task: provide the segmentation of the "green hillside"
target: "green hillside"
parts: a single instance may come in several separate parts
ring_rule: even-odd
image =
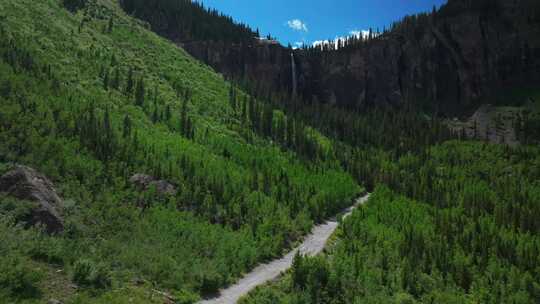
[[[404,155],[383,170],[389,179],[384,183],[393,187],[378,186],[367,203],[345,220],[337,234],[334,246],[325,255],[314,258],[297,257],[290,272],[281,281],[258,289],[241,301],[242,304],[281,303],[483,303],[537,303],[540,296],[540,226],[537,220],[540,215],[540,150],[536,147],[513,148],[476,142],[450,141],[430,148],[426,155]]]
[[[66,11],[61,1],[4,0],[0,5],[0,174],[8,171],[14,163],[31,166],[51,178],[65,202],[65,232],[56,236],[49,236],[36,229],[25,230],[18,224],[28,211],[28,204],[3,195],[0,201],[0,297],[14,303],[41,303],[53,298],[69,303],[140,303],[163,302],[158,291],[168,291],[180,301],[188,303],[229,283],[259,262],[279,255],[308,231],[314,223],[336,213],[351,202],[361,189],[334,159],[332,145],[319,133],[233,88],[219,75],[190,57],[181,49],[149,31],[147,25],[126,15],[114,0],[92,0],[81,10]],[[177,195],[158,196],[153,190],[139,191],[127,181],[134,173],[145,173],[171,182],[179,188]]]
[[[258,288],[240,301],[247,304],[452,303],[493,303],[536,304],[540,298],[540,147],[540,106],[537,88],[507,88],[489,102],[494,106],[474,114],[484,126],[427,112],[415,103],[367,104],[350,109],[303,98],[241,76],[232,83],[150,29],[171,38],[214,40],[252,43],[254,32],[248,27],[190,0],[1,0],[0,5],[0,303],[181,303],[194,303],[231,284],[259,264],[282,256],[301,241],[314,225],[340,213],[365,189],[373,192],[371,199],[343,221],[322,255],[311,258],[296,256],[292,269],[279,280]],[[47,186],[50,179],[61,199],[61,229],[33,223],[41,200],[19,200],[20,192],[31,192],[32,182]],[[18,169],[27,173],[25,183],[14,191],[10,179]],[[497,132],[488,133],[490,124]],[[135,17],[152,21],[152,25]]]

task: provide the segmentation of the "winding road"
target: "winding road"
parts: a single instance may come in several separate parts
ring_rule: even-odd
[[[291,267],[293,259],[297,252],[306,256],[313,256],[319,254],[324,248],[329,238],[338,227],[337,218],[317,226],[312,230],[311,234],[307,236],[302,244],[281,258],[270,262],[266,264],[262,264],[257,267],[247,274],[235,284],[221,291],[217,298],[210,299],[199,302],[199,304],[235,304],[239,299],[247,294],[256,287],[274,279],[280,276],[282,272],[286,271]],[[344,210],[343,219],[351,214],[356,207],[365,203],[369,199],[369,194],[357,199],[354,205]]]

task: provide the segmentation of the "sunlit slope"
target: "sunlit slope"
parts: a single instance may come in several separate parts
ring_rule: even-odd
[[[66,202],[66,234],[54,237],[40,236],[39,242],[30,237],[18,243],[3,237],[6,254],[22,267],[54,264],[65,272],[31,284],[37,288],[62,276],[82,286],[72,296],[86,293],[87,288],[97,288],[99,296],[138,277],[152,282],[156,287],[195,295],[208,293],[232,281],[259,261],[278,255],[309,230],[311,225],[348,205],[360,190],[353,180],[333,159],[332,147],[325,138],[310,128],[288,119],[281,113],[270,111],[262,104],[230,86],[222,77],[189,56],[180,48],[150,32],[146,25],[125,15],[114,1],[91,1],[86,7],[74,12],[67,11],[58,1],[7,0],[0,2],[0,164],[1,174],[9,169],[8,163],[19,163],[34,167],[52,179]],[[151,191],[140,192],[128,183],[129,177],[136,173],[146,173],[174,183],[179,190],[175,196],[161,197]],[[103,282],[78,282],[75,274],[87,263],[106,274]],[[0,207],[2,234],[16,237],[24,232],[13,227],[18,217]],[[7,288],[9,296],[16,298],[27,293]],[[39,261],[28,250],[37,246]],[[7,269],[13,269],[12,264],[2,264]]]

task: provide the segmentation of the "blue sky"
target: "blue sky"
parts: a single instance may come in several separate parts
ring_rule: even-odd
[[[309,44],[319,40],[334,39],[338,37],[348,36],[351,32],[366,30],[371,27],[375,30],[378,26],[381,30],[386,26],[406,15],[420,12],[431,11],[434,5],[439,6],[447,0],[301,0],[198,0],[208,6],[213,7],[237,20],[248,24],[254,28],[259,28],[262,35],[271,34],[279,40],[282,44],[302,42]]]

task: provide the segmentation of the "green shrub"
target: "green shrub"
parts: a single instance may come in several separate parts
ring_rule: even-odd
[[[34,260],[39,261],[60,265],[64,264],[65,253],[63,249],[63,240],[59,238],[49,236],[39,232],[36,232],[34,235],[33,233],[27,248],[28,255]]]
[[[416,303],[414,297],[409,294],[405,293],[399,293],[394,296],[395,300],[395,302],[393,303],[400,304],[412,304]]]
[[[223,279],[221,275],[215,272],[211,271],[209,271],[203,275],[200,288],[202,294],[213,294],[217,292],[223,281]]]
[[[27,298],[36,297],[38,294],[37,283],[42,279],[42,274],[39,270],[31,268],[23,259],[15,256],[8,255],[1,258],[0,261],[0,294],[6,294],[6,295],[18,298]]]
[[[73,282],[81,286],[99,288],[105,288],[110,287],[111,283],[111,278],[109,270],[105,266],[101,264],[96,264],[92,261],[87,259],[80,259],[73,265],[73,269],[72,278]]]
[[[5,163],[0,163],[0,175],[2,175],[8,171],[10,167],[11,166]]]
[[[181,290],[175,294],[176,301],[174,301],[178,304],[190,304],[195,303],[200,300],[200,297],[196,294],[192,292],[183,289]]]
[[[0,195],[0,214],[11,216],[16,222],[23,222],[28,220],[32,209],[35,208],[36,203],[27,201],[19,200],[15,198],[3,195]]]

